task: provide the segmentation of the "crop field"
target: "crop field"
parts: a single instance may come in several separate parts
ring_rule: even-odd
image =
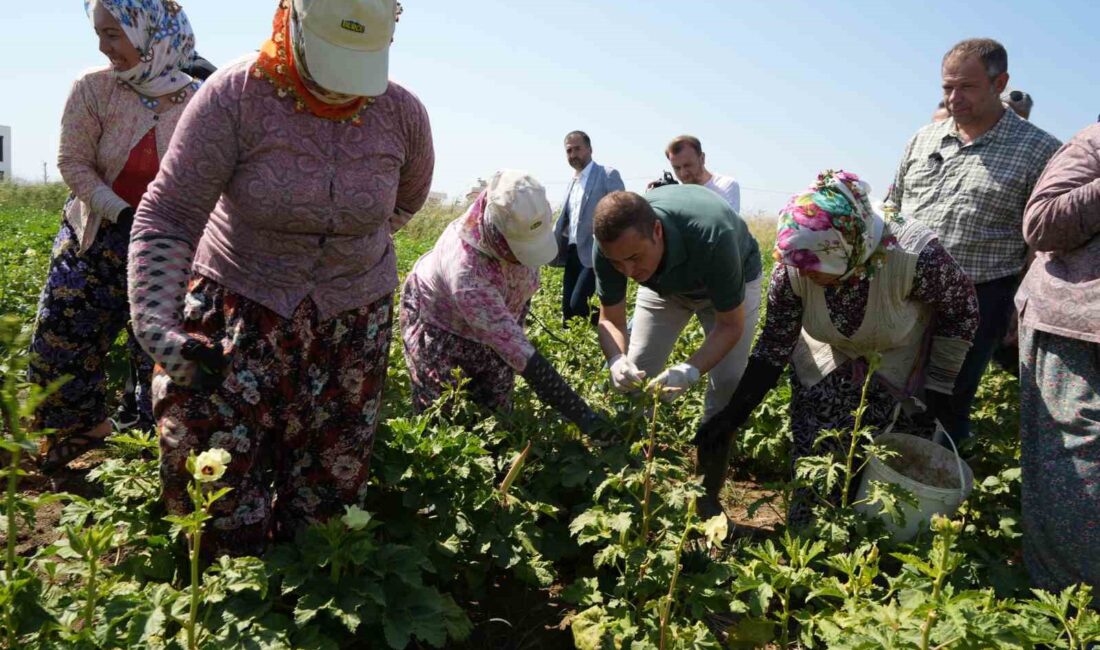
[[[363,507],[310,530],[293,544],[275,546],[263,557],[222,558],[205,568],[191,564],[187,541],[202,524],[202,509],[191,517],[167,518],[160,500],[156,437],[151,431],[116,434],[105,450],[87,455],[51,481],[16,463],[34,447],[36,434],[23,427],[38,394],[23,383],[27,341],[65,194],[63,186],[0,186],[0,379],[5,472],[0,539],[5,555],[0,581],[0,648],[585,648],[1085,648],[1100,638],[1100,621],[1086,587],[1053,594],[1030,591],[1020,559],[1018,404],[1015,380],[999,370],[986,375],[975,411],[977,435],[961,452],[976,474],[973,493],[953,517],[936,520],[909,543],[893,543],[880,520],[857,513],[855,495],[833,498],[875,451],[868,431],[856,436],[855,464],[843,455],[812,457],[790,467],[787,380],[780,383],[739,434],[722,502],[735,526],[696,517],[693,434],[703,408],[701,387],[669,406],[612,392],[593,328],[559,326],[560,270],[547,269],[527,327],[533,343],[591,404],[613,414],[618,434],[611,439],[589,440],[537,399],[520,378],[511,412],[481,413],[457,391],[442,398],[449,408],[413,415],[398,331],[394,335],[382,419],[371,460],[371,487]],[[458,211],[429,208],[394,238],[404,273]],[[796,483],[819,494],[814,525],[798,530],[785,529],[785,502]],[[889,518],[911,495],[876,483],[868,499]],[[701,330],[693,325],[674,350],[674,363],[701,342]],[[752,223],[770,270],[771,223]]]

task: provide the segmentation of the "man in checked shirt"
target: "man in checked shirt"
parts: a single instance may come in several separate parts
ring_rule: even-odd
[[[888,197],[904,217],[918,219],[937,233],[946,248],[975,283],[980,311],[980,326],[958,377],[949,404],[935,410],[945,414],[942,424],[954,437],[969,437],[969,411],[981,377],[1004,335],[1014,314],[1013,298],[1029,253],[1022,235],[1022,218],[1026,202],[1047,161],[1060,146],[1059,140],[1004,107],[999,97],[1008,83],[1007,54],[1002,44],[990,39],[967,39],[955,45],[943,58],[941,71],[944,101],[952,116],[948,120],[923,126],[909,141]]]

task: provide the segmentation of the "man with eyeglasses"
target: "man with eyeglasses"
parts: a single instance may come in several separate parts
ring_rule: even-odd
[[[969,411],[983,373],[1006,333],[1013,314],[1013,299],[1028,252],[1022,233],[1022,217],[1027,200],[1047,162],[1060,145],[1057,139],[1006,108],[1001,98],[1009,80],[1005,47],[992,39],[969,39],[956,44],[943,58],[941,70],[945,104],[952,117],[923,127],[908,142],[887,200],[895,203],[903,218],[914,218],[924,223],[939,235],[940,241],[973,280],[979,301],[980,325],[971,348],[957,378],[953,395],[944,397],[947,403],[934,405],[933,412],[944,414],[942,424],[952,436],[969,437]]]

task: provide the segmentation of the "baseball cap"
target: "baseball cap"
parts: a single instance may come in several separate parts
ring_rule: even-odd
[[[516,259],[525,266],[537,268],[550,262],[557,256],[558,248],[553,232],[552,212],[543,186],[525,171],[505,169],[497,172],[489,182],[487,193],[487,204],[488,220],[503,235]]]
[[[396,19],[395,0],[293,0],[293,8],[298,17],[309,74],[319,84],[330,91],[361,96],[378,96],[384,94],[388,85],[388,56]]]

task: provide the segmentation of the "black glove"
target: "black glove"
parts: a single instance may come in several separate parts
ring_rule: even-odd
[[[193,388],[204,390],[213,390],[220,386],[224,380],[229,368],[229,360],[220,345],[207,343],[195,338],[190,338],[183,346],[180,353],[183,358],[195,362],[197,367],[197,372],[192,384]]]
[[[116,223],[125,226],[131,226],[135,215],[135,210],[131,207],[126,207],[119,212],[116,218]]]
[[[757,357],[751,357],[736,390],[727,405],[718,413],[701,425],[691,442],[704,451],[711,451],[720,447],[735,429],[741,427],[765,396],[777,384],[785,366],[777,366]]]
[[[576,425],[586,435],[590,434],[604,418],[591,409],[587,404],[568,384],[547,360],[537,351],[529,359],[522,375],[535,392],[541,401],[552,407]]]
[[[924,400],[927,406],[927,412],[930,417],[945,427],[954,421],[951,417],[952,409],[951,401],[952,397],[951,395],[932,390],[926,390]],[[956,433],[949,431],[953,436]]]

